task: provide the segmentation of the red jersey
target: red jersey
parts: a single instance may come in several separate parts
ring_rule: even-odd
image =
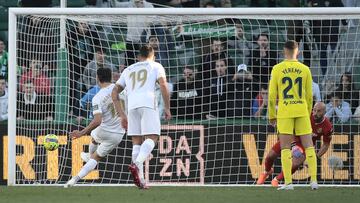
[[[322,138],[324,143],[330,143],[332,137],[331,136],[333,132],[333,127],[329,119],[324,116],[323,120],[319,123],[315,123],[313,114],[310,118],[313,132],[312,137],[314,145],[316,144],[316,141],[321,139],[322,136]],[[280,154],[281,152],[280,141],[279,141],[271,148],[276,152],[274,153]],[[304,150],[305,150],[301,144],[301,141],[299,136],[295,136],[296,145],[300,147]]]
[[[312,137],[314,145],[316,144],[316,141],[321,139],[321,136],[324,143],[330,143],[331,140],[331,136],[333,132],[333,127],[331,123],[328,118],[324,117],[322,121],[318,123],[315,122],[314,117],[312,114],[310,117],[312,129],[313,131]],[[299,136],[296,136],[295,138],[297,143],[301,143]]]

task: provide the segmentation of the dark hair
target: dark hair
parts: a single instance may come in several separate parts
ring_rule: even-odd
[[[264,32],[260,33],[256,39],[256,41],[259,40],[260,37],[263,36],[265,36],[269,41],[269,37],[268,33]]]
[[[111,82],[112,78],[112,73],[111,69],[107,68],[98,68],[97,71],[97,76],[100,83]]]
[[[157,39],[159,38],[155,35],[150,35],[148,39],[148,43],[149,42],[151,38],[156,38]]]
[[[149,45],[145,45],[141,47],[139,51],[139,56],[141,57],[148,58],[152,55],[154,54],[154,49]]]
[[[342,92],[338,91],[335,91],[331,94],[331,98],[338,97],[336,98],[342,99],[342,95],[343,97]]]
[[[352,82],[352,76],[351,72],[346,72],[342,74],[340,78],[338,89],[339,91],[343,91],[343,87],[342,80],[345,75],[348,79],[349,77],[350,89],[351,87],[350,91],[352,91],[356,89],[355,87],[355,83]]]
[[[224,61],[226,67],[228,67],[228,59],[226,58],[218,58],[215,60],[215,64],[214,64],[216,67],[216,61]]]
[[[297,42],[293,40],[288,40],[290,41],[285,42],[284,47],[286,49],[290,50],[290,51],[294,50],[298,48],[298,44]]]
[[[268,85],[266,84],[261,84],[261,89],[267,90],[268,89]]]
[[[6,78],[2,75],[0,75],[0,80],[6,80]]]
[[[211,44],[213,44],[215,40],[216,41],[220,41],[222,45],[224,42],[221,38],[212,38],[211,40]]]
[[[106,52],[102,49],[104,48],[98,47],[96,46],[94,49],[95,53],[104,53]]]

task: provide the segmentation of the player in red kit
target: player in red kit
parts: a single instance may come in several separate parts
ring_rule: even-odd
[[[326,107],[323,102],[317,102],[314,106],[311,117],[311,124],[313,132],[313,142],[315,146],[316,141],[321,139],[322,136],[323,143],[321,147],[317,153],[317,159],[324,155],[330,146],[331,136],[333,132],[333,128],[331,123],[328,118],[325,117]],[[272,148],[266,157],[265,162],[265,171],[259,177],[257,184],[259,185],[264,184],[265,180],[273,173],[273,167],[272,169],[273,164],[277,157],[279,157],[281,153],[280,142],[278,141]],[[293,163],[292,168],[292,173],[294,173],[305,160],[305,151],[299,139],[295,138],[292,148]],[[275,187],[277,187],[279,183],[283,178],[283,172],[282,172],[272,180],[271,184]]]

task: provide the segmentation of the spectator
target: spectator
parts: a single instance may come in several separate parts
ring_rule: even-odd
[[[18,94],[17,103],[17,119],[20,120],[26,119],[27,120],[46,120],[50,121],[53,120],[52,113],[52,103],[49,95],[40,95],[36,93],[36,88],[34,83],[30,80],[25,80],[23,86],[23,91]]]
[[[313,95],[313,99],[314,105],[316,102],[320,102],[321,101],[321,97],[319,85],[313,81],[312,83]]]
[[[233,76],[228,73],[227,59],[219,59],[215,61],[215,68],[216,76],[212,77],[209,85],[206,85],[205,91],[204,95],[206,95],[206,101],[209,101],[209,104],[205,103],[205,105],[210,106],[209,115],[205,115],[207,119],[213,119],[217,117],[233,117],[235,114],[235,97],[234,84],[232,80]],[[203,108],[208,109],[206,106]]]
[[[39,60],[41,59],[43,67],[48,74],[52,74],[56,69],[57,49],[60,42],[59,39],[59,30],[54,28],[54,23],[50,18],[35,16],[25,16],[22,21],[22,26],[19,27],[20,31],[19,30],[18,42],[19,40],[18,55],[19,60],[18,62],[20,66],[29,67],[32,60],[34,59]]]
[[[196,68],[195,70],[188,67],[185,67],[183,71],[183,77],[178,83],[174,85],[174,91],[171,98],[171,107],[172,114],[178,118],[183,119],[201,119],[203,111],[202,107],[203,101],[203,93],[202,82],[196,76]]]
[[[50,79],[43,73],[42,68],[43,70],[42,64],[38,61],[33,59],[30,66],[30,70],[29,70],[22,75],[20,81],[20,91],[23,91],[24,87],[23,87],[25,82],[30,80],[34,86],[37,94],[46,95],[50,95],[51,92]]]
[[[79,117],[78,115],[77,119],[78,123],[82,123],[80,122],[85,118],[90,118],[90,120],[93,116],[92,113],[91,104],[93,97],[100,91],[100,87],[98,85],[94,85],[96,86],[91,87],[83,97],[81,98],[80,103],[81,112]]]
[[[320,64],[322,73],[324,76],[327,72],[327,66],[328,58],[327,54],[329,45],[332,53],[335,51],[339,37],[340,31],[339,26],[340,28],[340,20],[333,19],[331,20],[313,20],[312,22],[313,34],[316,41],[320,50]],[[312,7],[342,7],[344,6],[341,0],[309,0],[308,5]],[[342,24],[345,25],[347,24],[346,20],[342,20]]]
[[[346,72],[340,76],[340,83],[336,90],[338,92],[341,94],[341,99],[349,103],[351,107],[352,112],[354,113],[356,109],[359,105],[359,89],[358,91],[355,87],[355,83],[352,80],[352,75],[350,72]]]
[[[253,49],[253,50],[250,55],[250,59],[251,61],[249,65],[251,68],[254,79],[254,80],[258,85],[263,84],[268,84],[272,68],[276,63],[277,55],[278,54],[274,51],[270,50],[269,38],[268,34],[264,33],[260,33],[256,40],[258,47],[259,48]]]
[[[254,117],[259,118],[265,119],[267,115],[268,94],[268,89],[267,85],[261,85],[261,89],[259,93],[253,101],[252,104],[252,113]]]
[[[236,91],[235,90],[236,98],[236,115],[240,116],[241,117],[249,117],[252,115],[251,108],[252,104],[252,100],[255,96],[254,93],[258,92],[258,91],[254,86],[252,73],[248,70],[246,65],[244,64],[240,64],[237,69],[237,73],[233,76],[233,81],[235,81],[235,85]]]
[[[70,108],[70,114],[78,115],[78,111],[80,106],[79,101],[81,97],[81,86],[82,88],[81,80],[81,76],[83,72],[84,67],[94,58],[95,48],[96,46],[101,47],[98,34],[86,23],[80,22],[69,21],[68,24],[69,30],[68,28],[67,37],[68,41],[67,43],[69,52],[70,70],[70,76],[69,74],[70,82],[70,101],[69,103],[72,108]]]
[[[84,67],[94,58],[95,48],[97,47],[101,47],[98,35],[96,31],[92,29],[87,23],[83,22],[70,22],[69,28],[70,26],[71,28],[67,34],[69,54],[70,58],[70,69],[72,73],[71,75],[71,79],[78,80],[83,72]]]
[[[222,41],[219,39],[213,39],[211,44],[211,48],[210,53],[203,58],[203,63],[199,70],[202,74],[202,78],[204,82],[208,82],[209,79],[215,76],[216,77],[217,75],[215,69],[215,61],[219,60],[220,59],[225,59],[226,61],[226,65],[227,71],[229,75],[233,75],[235,73],[235,69],[233,67],[232,69],[233,63],[233,61],[229,58],[227,54],[224,50],[224,46]]]
[[[340,92],[334,92],[331,97],[331,101],[326,105],[326,112],[325,116],[330,119],[333,123],[343,123],[348,122],[352,114],[351,112],[350,105],[348,102],[342,100]]]
[[[0,121],[7,120],[8,118],[8,94],[6,86],[6,78],[4,76],[0,75]]]
[[[360,106],[358,107],[357,107],[353,116],[354,120],[358,122],[359,124],[360,122]]]
[[[249,64],[247,57],[250,53],[251,48],[252,50],[252,46],[251,44],[245,37],[244,29],[242,24],[240,20],[239,19],[235,19],[234,21],[235,27],[235,36],[230,38],[228,41],[228,47],[231,49],[235,50],[236,54],[236,56],[242,60],[241,63],[244,64]]]
[[[169,58],[168,54],[169,54],[167,50],[162,50],[160,47],[159,40],[157,36],[155,35],[150,35],[148,40],[148,44],[154,49],[155,53],[155,61],[160,63],[161,64],[165,67],[169,67],[169,62],[168,58]]]
[[[3,40],[0,40],[0,74],[2,77],[3,75],[6,80],[8,79],[8,54],[5,48],[5,44]]]
[[[86,91],[97,84],[96,81],[96,72],[98,68],[108,68],[112,70],[112,72],[116,72],[115,66],[108,61],[106,61],[106,55],[102,49],[98,48],[97,48],[94,55],[94,59],[86,65],[86,66],[81,77]]]
[[[151,25],[149,29],[145,29],[142,34],[141,38],[141,42],[144,43],[149,43],[151,37],[156,37],[158,42],[158,48],[156,48],[160,51],[161,63],[164,67],[170,67],[170,62],[169,58],[175,53],[175,47],[176,43],[174,37],[174,33],[168,28],[172,26],[173,25],[154,24],[156,25]]]
[[[148,28],[149,27],[150,19],[140,15],[136,16],[132,16],[131,18],[127,18],[127,25],[126,46],[126,50],[127,50],[125,54],[126,62],[126,66],[130,66],[132,64],[136,61],[137,51],[140,47],[141,41],[141,36],[144,30]],[[115,0],[112,0],[112,6],[114,7],[137,8],[154,8],[153,4],[148,2],[144,0],[132,0],[128,2],[119,2]]]

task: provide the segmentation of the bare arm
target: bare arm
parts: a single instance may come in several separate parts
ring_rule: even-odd
[[[158,79],[158,80],[160,87],[160,88],[164,102],[165,112],[165,119],[167,120],[171,119],[170,106],[170,97],[168,87],[168,85],[165,77],[162,77]]]
[[[70,133],[70,136],[74,139],[76,139],[91,132],[94,129],[100,125],[102,121],[102,114],[100,113],[94,115],[94,119],[90,122],[88,126],[87,126],[82,130],[80,131],[76,130]]]
[[[124,111],[124,108],[119,97],[119,93],[123,91],[125,89],[119,85],[116,84],[112,91],[112,94],[111,94],[114,106],[117,113],[119,117],[123,119],[124,117],[126,120],[126,115]]]
[[[321,157],[326,153],[330,146],[330,143],[324,142],[321,146],[321,147],[317,153],[317,157],[319,158]]]

